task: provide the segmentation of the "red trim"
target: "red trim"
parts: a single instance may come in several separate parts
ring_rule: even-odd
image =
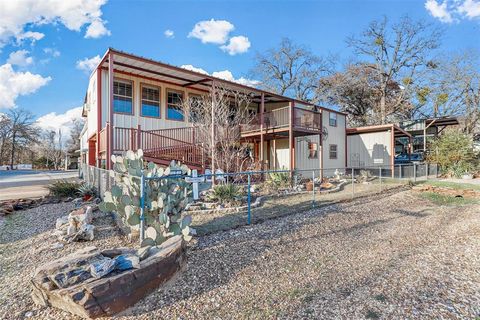
[[[111,167],[111,159],[113,144],[113,129],[114,125],[113,120],[114,119],[113,114],[113,92],[114,72],[113,65],[114,59],[114,55],[110,51],[109,58],[109,71],[108,69],[109,75],[109,119],[107,127],[107,148],[106,163],[106,167],[109,171]],[[133,91],[132,94],[133,97]],[[133,105],[133,99],[132,102]]]
[[[100,166],[100,159],[99,161],[100,153],[100,147],[99,143],[100,139],[100,135],[102,120],[102,99],[101,82],[102,70],[99,68],[97,68],[97,142],[96,146],[97,158],[97,166]]]

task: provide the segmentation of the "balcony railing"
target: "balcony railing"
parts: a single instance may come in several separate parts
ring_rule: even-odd
[[[321,130],[321,113],[294,107],[293,114],[293,127],[298,129],[309,130]],[[271,129],[286,128],[290,125],[290,107],[284,107],[277,109],[264,113],[264,123],[263,128],[267,131]],[[241,126],[241,133],[253,133],[261,130],[261,115],[257,114],[253,120],[248,124]]]

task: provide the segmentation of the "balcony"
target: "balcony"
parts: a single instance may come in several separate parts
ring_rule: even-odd
[[[293,130],[309,132],[315,133],[321,131],[321,113],[317,112],[294,107],[293,110]],[[263,133],[270,133],[288,131],[290,124],[290,107],[287,106],[264,113]],[[260,134],[261,128],[261,118],[260,114],[257,114],[251,123],[241,126],[241,132],[242,136],[250,136]]]

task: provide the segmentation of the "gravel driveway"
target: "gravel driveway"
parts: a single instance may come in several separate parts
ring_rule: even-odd
[[[189,247],[187,268],[183,275],[166,289],[159,290],[138,303],[119,318],[128,319],[230,319],[301,318],[314,319],[411,318],[420,319],[443,318],[462,318],[471,319],[480,316],[480,211],[478,206],[439,207],[409,191],[360,199],[267,221],[257,225],[209,235],[200,238]],[[6,224],[0,228],[1,277],[0,282],[0,317],[21,318],[30,310],[29,317],[41,319],[73,319],[70,315],[50,308],[39,309],[31,304],[28,281],[36,262],[43,262],[75,248],[70,247],[45,254],[37,251],[48,242],[45,229],[36,235],[6,243],[3,234]],[[123,245],[121,237],[111,234],[96,241],[95,246]]]

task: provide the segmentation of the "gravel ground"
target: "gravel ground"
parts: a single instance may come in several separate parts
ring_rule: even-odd
[[[29,317],[34,317],[44,319],[69,319],[73,317],[68,313],[52,309],[42,310],[35,306],[30,297],[30,281],[37,266],[58,258],[84,247],[94,245],[100,248],[105,248],[115,246],[123,246],[127,244],[123,237],[120,237],[113,223],[113,219],[98,212],[94,214],[93,223],[96,227],[96,239],[92,242],[79,242],[68,244],[61,248],[53,248],[59,243],[56,237],[52,236],[56,219],[66,214],[74,208],[71,202],[45,205],[22,211],[18,211],[3,218],[0,222],[0,319],[21,319]]]
[[[395,194],[370,197],[294,214],[255,225],[200,237],[189,247],[187,268],[182,276],[168,286],[153,293],[118,318],[128,319],[230,319],[299,318],[313,319],[412,318],[418,319],[457,318],[474,319],[480,315],[480,206],[440,207],[408,190]],[[17,227],[23,230],[37,229],[24,234],[16,232],[3,233],[13,224],[8,218],[0,229],[1,270],[0,287],[0,316],[7,318],[22,318],[28,310],[33,319],[72,319],[72,316],[51,308],[40,309],[32,305],[29,295],[29,280],[35,265],[73,251],[87,244],[76,244],[57,250],[46,249],[54,242],[47,234],[56,217],[50,212],[68,209],[66,203],[23,212],[26,218],[18,219]],[[111,230],[93,243],[98,246],[122,245],[124,241]],[[107,226],[111,222],[105,217],[102,222]]]

